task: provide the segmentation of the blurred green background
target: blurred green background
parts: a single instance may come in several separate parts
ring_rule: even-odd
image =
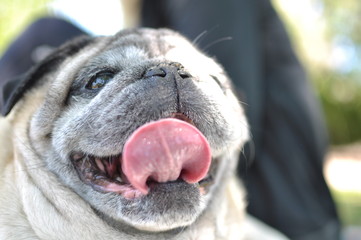
[[[305,0],[301,1],[289,0],[273,0],[284,20],[299,56],[305,66],[310,78],[321,101],[325,114],[332,145],[346,144],[361,140],[361,58],[361,2],[358,0],[346,0],[342,1],[326,0]]]
[[[51,1],[47,0],[1,0],[0,3],[0,55],[1,55],[10,42],[31,22],[38,17],[43,16],[47,14],[47,3]]]
[[[308,73],[309,77],[322,104],[332,145],[343,145],[361,141],[361,70],[360,66],[361,60],[361,0],[345,0],[341,1],[329,0],[273,0],[274,4],[284,21],[296,50]],[[51,0],[1,0],[0,5],[0,54],[2,54],[8,45],[30,22],[39,17],[49,14],[48,4]],[[339,211],[343,221],[347,225],[361,225],[361,192],[348,192],[332,189],[333,194],[338,205]]]

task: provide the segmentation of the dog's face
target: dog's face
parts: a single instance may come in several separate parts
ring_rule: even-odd
[[[36,152],[44,161],[49,170],[55,174],[61,182],[79,195],[93,207],[94,211],[110,223],[117,226],[130,226],[143,231],[164,231],[192,224],[203,212],[222,187],[222,180],[234,170],[238,153],[248,134],[246,121],[242,110],[231,90],[229,80],[221,67],[212,59],[202,54],[183,37],[169,30],[142,29],[123,31],[113,37],[103,37],[92,40],[70,55],[63,58],[60,64],[54,61],[58,66],[41,74],[41,84],[47,84],[48,88],[44,101],[34,114],[29,125],[29,136]],[[64,48],[76,48],[76,44],[70,45]]]

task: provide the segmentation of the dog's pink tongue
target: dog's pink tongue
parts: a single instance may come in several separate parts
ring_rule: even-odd
[[[144,194],[148,194],[147,180],[153,180],[159,182],[165,182],[177,180],[179,177],[189,183],[195,183],[204,178],[208,171],[211,161],[211,153],[209,145],[206,139],[198,129],[184,121],[172,118],[168,118],[146,124],[137,129],[129,138],[125,144],[122,157],[122,170],[132,186],[139,190]]]

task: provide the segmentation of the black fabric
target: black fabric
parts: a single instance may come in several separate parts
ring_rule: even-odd
[[[319,105],[308,83],[304,72],[294,53],[282,23],[268,0],[230,0],[226,1],[212,0],[148,0],[143,2],[142,13],[142,25],[149,27],[168,27],[179,31],[192,39],[202,36],[197,42],[200,48],[213,55],[225,66],[244,102],[251,127],[253,143],[248,148],[246,159],[242,158],[238,169],[241,177],[245,180],[249,198],[249,212],[294,239],[334,240],[340,238],[340,226],[334,204],[324,179],[322,169],[324,155],[327,147],[327,136]],[[216,42],[226,37],[232,37],[232,40]],[[326,227],[332,223],[333,228]]]
[[[27,28],[8,48],[0,59],[0,89],[4,89],[0,93],[0,106],[3,113],[5,103],[4,98],[8,99],[8,98],[20,83],[22,78],[20,76],[29,70],[35,63],[32,56],[35,49],[40,46],[53,47],[57,47],[69,40],[77,36],[84,35],[84,32],[64,20],[50,17],[42,18],[36,21]],[[4,88],[5,83],[7,83],[12,80],[11,84]]]

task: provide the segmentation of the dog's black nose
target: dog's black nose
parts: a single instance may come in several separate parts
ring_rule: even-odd
[[[173,63],[171,64],[163,65],[159,65],[155,67],[153,67],[149,69],[144,73],[144,77],[146,78],[155,77],[159,77],[164,78],[170,75],[172,75],[175,77],[179,76],[180,78],[184,79],[192,77],[191,74],[184,70],[183,66],[181,64],[177,63]]]

